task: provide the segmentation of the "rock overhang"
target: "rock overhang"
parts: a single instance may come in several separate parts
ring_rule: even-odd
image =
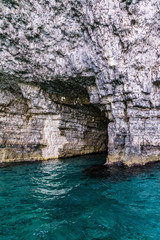
[[[95,112],[106,117],[102,124],[107,120],[108,150],[108,162],[123,161],[127,163],[142,162],[156,160],[160,158],[159,146],[160,142],[159,116],[160,100],[159,75],[159,46],[160,42],[158,22],[159,16],[159,0],[123,1],[116,0],[104,1],[66,1],[64,5],[63,1],[27,1],[1,1],[0,23],[1,27],[1,49],[0,53],[1,65],[1,105],[1,112],[3,116],[10,113],[20,115],[29,122],[33,114],[39,114],[39,124],[43,118],[40,114],[58,114],[67,111],[72,113],[72,120],[76,114],[73,110],[79,113],[80,109],[85,112],[84,116],[86,117],[87,108],[91,115]],[[15,142],[19,140],[15,133]],[[43,132],[39,128],[39,135]],[[50,122],[49,118],[45,126]],[[64,117],[69,118],[69,114]]]

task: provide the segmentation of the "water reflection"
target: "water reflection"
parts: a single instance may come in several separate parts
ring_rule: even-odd
[[[12,240],[27,239],[31,240],[38,239],[44,239],[51,240],[55,239],[62,240],[66,239],[71,240],[111,239],[115,240],[140,239],[158,239],[160,235],[160,225],[159,221],[160,215],[160,164],[156,164],[145,168],[139,168],[132,170],[115,170],[107,175],[102,167],[92,175],[94,171],[90,171],[90,175],[83,171],[96,164],[101,164],[105,162],[105,155],[91,156],[62,160],[23,164],[10,165],[6,167],[4,165],[0,169],[0,217],[1,221],[0,228],[0,240]]]

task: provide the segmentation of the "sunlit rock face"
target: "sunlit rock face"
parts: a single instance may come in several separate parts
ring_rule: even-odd
[[[103,151],[107,149],[106,145],[108,140],[108,162],[122,161],[129,165],[135,163],[144,163],[148,161],[160,160],[160,30],[159,25],[160,15],[159,11],[160,5],[159,0],[98,0],[73,0],[59,1],[53,0],[45,1],[39,0],[0,0],[0,7],[0,99],[0,119],[1,123],[0,142],[0,161],[17,160],[45,159],[70,156]]]

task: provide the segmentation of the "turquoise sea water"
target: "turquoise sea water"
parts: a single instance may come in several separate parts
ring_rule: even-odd
[[[92,178],[84,174],[83,170],[88,167],[98,163],[99,164],[105,162],[105,157],[101,155],[95,156],[79,157],[70,159],[42,162],[22,164],[15,164],[7,166],[4,165],[0,167],[0,240],[34,240],[38,239],[43,240],[106,240],[104,239],[113,240],[147,240],[151,239],[160,240],[160,163],[147,170],[142,170],[137,173],[118,178]]]

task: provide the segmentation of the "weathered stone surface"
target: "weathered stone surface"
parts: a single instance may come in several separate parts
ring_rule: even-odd
[[[106,119],[99,109],[88,104],[87,103],[87,96],[83,97],[84,104],[74,103],[78,100],[67,96],[68,97],[57,95],[52,92],[48,92],[46,88],[42,89],[38,86],[18,83],[23,95],[19,101],[16,92],[10,105],[7,101],[5,106],[3,101],[3,111],[0,112],[1,127],[0,144],[0,162],[9,161],[22,161],[47,159],[92,153],[105,151],[107,146],[107,123]],[[80,95],[79,102],[81,97]]]
[[[144,163],[148,161],[160,160],[160,30],[159,26],[160,14],[160,0],[122,0],[89,0],[69,0],[63,1],[51,0],[47,1],[37,0],[23,1],[13,0],[0,0],[0,112],[1,130],[0,134],[1,148],[1,161],[21,159],[40,159],[74,155],[102,151],[106,149],[107,135],[108,131],[108,162],[123,161],[129,165],[138,162]]]

